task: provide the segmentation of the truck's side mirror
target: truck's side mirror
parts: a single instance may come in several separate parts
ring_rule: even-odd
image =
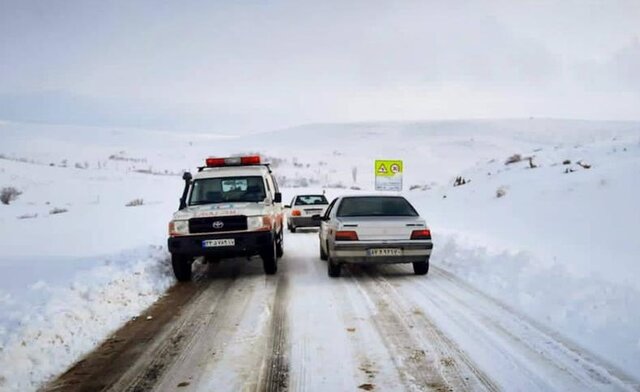
[[[291,207],[291,205],[285,205],[284,208],[286,209],[290,209]]]
[[[319,215],[315,214],[317,215],[313,215],[312,218],[313,221],[324,221],[323,216]]]
[[[185,172],[182,177],[182,178],[185,182],[183,193],[180,199],[179,211],[185,208],[186,208],[186,200],[189,188],[191,182],[192,176],[190,172]]]
[[[280,192],[276,192],[274,195],[273,202],[276,203],[281,203],[282,201],[282,194]]]

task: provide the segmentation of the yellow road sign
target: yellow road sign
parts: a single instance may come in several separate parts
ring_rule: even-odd
[[[399,174],[401,175],[403,171],[403,165],[402,160],[375,160],[375,175],[378,176],[388,177],[392,177]]]
[[[379,191],[402,191],[402,186],[403,164],[402,160],[376,160],[374,165],[375,173],[375,189]]]

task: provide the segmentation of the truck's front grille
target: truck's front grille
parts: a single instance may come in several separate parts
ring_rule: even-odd
[[[189,233],[208,233],[217,232],[238,231],[247,229],[247,216],[225,216],[222,217],[193,218],[189,220]]]

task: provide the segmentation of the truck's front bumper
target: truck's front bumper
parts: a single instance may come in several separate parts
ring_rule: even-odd
[[[367,264],[389,264],[419,262],[426,261],[430,257],[433,246],[432,242],[428,240],[414,240],[412,241],[338,241],[334,243],[334,247],[331,255],[335,262],[342,263]],[[370,249],[401,249],[401,256],[370,256]]]
[[[272,244],[273,240],[273,234],[268,231],[261,231],[259,232],[223,233],[183,236],[168,237],[168,248],[170,253],[175,254],[195,257],[202,256],[212,256],[222,258],[228,258],[242,256],[252,256],[258,254]],[[235,243],[233,246],[203,247],[203,240],[215,240],[217,239],[234,239]]]

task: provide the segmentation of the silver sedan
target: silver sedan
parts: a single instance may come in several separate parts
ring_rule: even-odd
[[[403,196],[343,196],[332,201],[323,216],[317,215],[313,218],[321,222],[319,235],[320,241],[320,258],[328,261],[328,275],[332,277],[340,277],[341,265],[351,263],[385,264],[398,263],[412,263],[415,274],[426,275],[429,268],[429,260],[433,246],[430,229],[415,209]]]

